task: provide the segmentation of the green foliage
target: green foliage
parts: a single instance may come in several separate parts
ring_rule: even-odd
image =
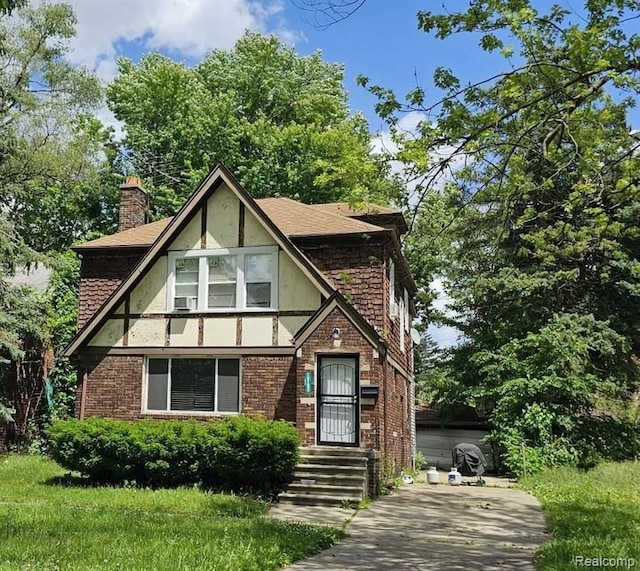
[[[144,56],[138,65],[127,59],[119,60],[119,75],[108,89],[108,103],[115,116],[125,124],[126,166],[145,176],[156,217],[174,214],[214,162],[225,163],[255,198],[269,196],[286,196],[306,202],[328,202],[341,200],[386,202],[397,189],[391,181],[385,157],[370,155],[371,138],[362,115],[349,116],[341,66],[324,62],[319,51],[303,58],[277,39],[247,32],[230,51],[215,50],[192,69],[157,53]]]
[[[80,272],[80,261],[74,253],[70,251],[58,256],[54,263],[54,267],[47,290],[47,298],[49,309],[47,324],[55,357],[55,366],[49,374],[49,379],[53,387],[54,411],[47,411],[46,418],[64,418],[73,414],[75,402],[75,391],[77,383],[77,372],[75,366],[65,357],[60,356],[62,351],[75,335],[77,324],[79,278]]]
[[[150,421],[131,422],[103,419],[91,419],[84,421],[72,419],[54,422],[47,431],[52,458],[64,467],[82,473],[97,482],[116,483],[132,482],[155,487],[201,484],[207,487],[272,492],[278,489],[291,473],[297,459],[298,436],[294,428],[283,422],[237,417],[208,423],[173,421]]]
[[[3,532],[2,566],[6,569],[24,569],[82,571],[89,569],[101,571],[144,569],[169,569],[180,571],[215,568],[220,571],[237,571],[255,569],[274,571],[329,547],[342,536],[340,531],[329,527],[298,524],[265,517],[265,503],[249,496],[216,494],[193,487],[173,489],[144,489],[133,487],[92,487],[85,480],[67,474],[53,462],[42,457],[11,456],[0,462],[0,516]]]
[[[0,208],[19,240],[39,252],[50,250],[64,250],[92,229],[103,230],[109,226],[111,216],[105,216],[107,207],[111,205],[110,194],[101,192],[109,175],[104,163],[105,146],[111,139],[98,120],[89,115],[101,101],[100,83],[91,72],[70,64],[66,58],[71,40],[75,34],[75,17],[69,4],[38,3],[16,9],[10,20],[0,16],[0,189]],[[111,191],[116,191],[114,181],[110,181]]]
[[[630,0],[588,2],[579,20],[561,7],[553,5],[545,14],[527,0],[474,0],[458,12],[420,12],[418,18],[420,29],[443,39],[462,33],[474,33],[481,49],[504,59],[504,72],[472,85],[443,68],[436,70],[433,81],[442,94],[431,100],[414,90],[402,106],[395,95],[375,86],[368,88],[380,98],[379,111],[388,121],[402,161],[417,182],[415,267],[420,267],[420,252],[435,244],[433,266],[443,275],[464,341],[453,353],[448,372],[436,386],[435,396],[443,401],[486,406],[490,411],[493,442],[503,449],[506,468],[521,474],[523,452],[530,471],[554,464],[591,464],[595,458],[633,458],[636,444],[623,449],[616,432],[633,433],[638,424],[624,415],[640,385],[640,233],[637,225],[640,197],[637,173],[640,168],[639,140],[629,130],[628,112],[635,104],[640,82],[637,62],[638,28],[628,25],[638,17],[638,3]],[[419,111],[427,118],[410,134],[402,133],[399,118],[405,111]],[[430,204],[442,210],[436,235],[428,228]]]
[[[551,539],[541,547],[536,556],[536,568],[569,571],[577,567],[575,557],[616,559],[621,558],[640,560],[640,548],[636,539],[640,533],[640,473],[637,462],[605,463],[587,472],[569,468],[552,469],[521,481],[520,485],[537,497],[542,505]]]
[[[428,465],[427,461],[422,452],[423,451],[418,451],[415,458],[415,466],[416,470],[422,470],[426,469]]]

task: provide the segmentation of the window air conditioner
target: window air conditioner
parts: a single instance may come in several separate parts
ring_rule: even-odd
[[[195,309],[196,305],[196,298],[183,296],[174,297],[174,310],[182,310],[187,311]]]

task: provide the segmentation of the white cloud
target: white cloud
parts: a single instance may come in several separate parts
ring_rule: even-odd
[[[116,76],[115,60],[118,56],[118,42],[136,43],[141,52],[160,49],[182,58],[199,57],[216,48],[227,49],[232,47],[246,29],[264,33],[268,31],[273,19],[277,20],[284,7],[279,1],[218,0],[70,0],[77,17],[77,35],[72,44],[71,61],[96,70],[100,78],[108,82]],[[281,20],[276,23],[280,35],[290,38],[296,38],[294,34],[286,28]]]

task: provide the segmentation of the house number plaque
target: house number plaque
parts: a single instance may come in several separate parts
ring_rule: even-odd
[[[305,393],[309,394],[313,392],[313,372],[311,371],[305,371],[304,376],[304,385]]]

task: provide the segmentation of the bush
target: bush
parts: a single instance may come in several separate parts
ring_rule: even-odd
[[[148,421],[130,422],[106,419],[72,420],[55,421],[47,430],[51,456],[62,467],[90,477],[94,482],[120,484],[126,482],[155,487],[170,487],[194,484],[223,489],[268,492],[278,489],[291,473],[297,460],[298,436],[294,428],[285,422],[242,417],[235,417],[207,423],[194,421]]]

